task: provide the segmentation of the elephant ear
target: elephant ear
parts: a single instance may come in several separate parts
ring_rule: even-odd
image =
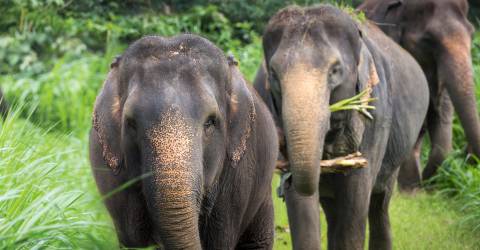
[[[387,16],[391,16],[397,14],[403,6],[403,0],[381,0],[383,1],[373,0],[369,1],[367,0],[357,8],[363,11],[364,11],[369,18],[376,21],[385,19]]]
[[[403,0],[383,0],[381,1],[375,0],[371,1],[366,1],[358,7],[359,10],[364,11],[367,17],[374,22],[387,34],[394,40],[398,42],[401,40],[402,32],[402,27],[400,27],[402,20],[404,5]]]
[[[358,77],[356,89],[357,89],[357,94],[363,91],[367,90],[368,94],[362,97],[363,104],[369,105],[369,100],[374,87],[380,82],[378,74],[373,57],[365,43],[362,40],[357,71],[358,73]],[[348,128],[347,128],[352,136],[349,141],[354,150],[358,150],[358,146],[359,146],[362,140],[365,127],[365,117],[359,112],[353,112],[351,118]]]
[[[118,173],[121,165],[122,157],[120,142],[121,132],[121,113],[122,113],[118,88],[118,65],[120,61],[120,57],[117,56],[111,64],[111,68],[104,83],[103,89],[97,98],[95,103],[93,117],[93,129],[96,134],[101,147],[103,159],[112,170],[114,173]]]
[[[374,60],[372,55],[369,50],[364,41],[362,41],[360,50],[358,66],[357,67],[358,76],[357,89],[358,92],[368,89],[369,93],[371,93],[374,86],[375,86],[380,82],[379,78]],[[369,98],[369,95],[365,96],[365,100]]]
[[[228,56],[228,61],[230,73],[230,82],[227,90],[228,114],[228,120],[229,142],[227,148],[227,154],[232,163],[233,167],[237,166],[244,155],[247,148],[248,139],[250,138],[256,117],[256,111],[253,97],[247,86],[247,84],[237,66],[238,64],[232,56]]]

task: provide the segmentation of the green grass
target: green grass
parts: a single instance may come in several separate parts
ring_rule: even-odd
[[[459,204],[460,211],[465,215],[461,219],[461,223],[469,225],[475,231],[480,233],[480,165],[473,165],[466,160],[459,156],[454,157],[459,154],[461,155],[464,153],[458,152],[451,155],[444,163],[437,176],[433,180],[435,187],[440,190],[441,194],[446,197],[450,197],[453,202]]]
[[[463,215],[455,206],[451,204],[451,200],[439,195],[428,195],[424,193],[419,193],[413,196],[399,194],[395,192],[390,208],[390,214],[393,237],[394,249],[405,250],[416,249],[420,250],[435,249],[446,249],[450,250],[461,249],[479,249],[480,245],[478,240],[479,234],[470,230],[462,222]],[[281,199],[274,197],[276,234],[275,241],[275,249],[280,250],[284,250],[291,249],[291,241],[289,233],[288,221],[285,204]],[[320,221],[322,222],[321,231],[322,248],[326,250],[327,244],[326,236],[327,230],[325,217],[322,212]],[[276,176],[272,185],[273,189],[277,187],[279,182],[278,176]],[[368,239],[366,243],[368,246]]]
[[[116,242],[115,237],[100,198],[95,189],[86,158],[86,141],[41,129],[29,122],[13,116],[0,124],[0,249],[14,249],[67,248],[79,249],[86,248],[97,248],[106,249]]]
[[[423,250],[432,249],[446,249],[450,250],[461,249],[479,249],[479,234],[471,231],[460,222],[464,215],[458,211],[452,201],[441,196],[432,195],[428,195],[424,193],[420,193],[415,196],[409,196],[396,194],[393,199],[390,209],[390,214],[393,233],[394,249],[400,249],[404,250],[415,249]]]

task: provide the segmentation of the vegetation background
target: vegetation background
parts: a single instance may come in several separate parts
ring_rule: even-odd
[[[252,80],[262,59],[261,32],[269,17],[280,8],[288,4],[311,5],[321,0],[192,0],[130,0],[122,1],[100,0],[3,0],[0,7],[0,85],[4,90],[7,98],[13,105],[13,111],[6,121],[0,121],[0,249],[42,249],[46,248],[111,249],[118,245],[112,224],[94,184],[88,161],[87,135],[91,125],[91,114],[94,101],[113,58],[122,52],[130,42],[149,34],[168,36],[183,32],[201,34],[214,42],[227,53],[233,53],[240,62],[240,67],[247,79]],[[397,249],[480,249],[480,166],[467,163],[464,151],[465,141],[461,127],[456,120],[454,129],[455,149],[433,183],[428,184],[433,192],[407,196],[396,194],[391,209],[395,245]],[[288,222],[283,202],[275,197],[276,219],[276,249],[290,249]],[[480,96],[480,33],[475,33],[472,51],[477,83],[477,95]],[[276,177],[272,188],[279,183]],[[347,6],[353,1],[343,1]]]

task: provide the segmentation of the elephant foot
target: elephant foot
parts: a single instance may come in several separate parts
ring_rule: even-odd
[[[416,184],[406,185],[398,185],[398,188],[399,192],[404,193],[402,194],[414,195],[419,191],[421,190],[421,185],[418,183],[414,183]]]

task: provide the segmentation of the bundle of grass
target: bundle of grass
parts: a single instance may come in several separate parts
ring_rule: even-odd
[[[377,99],[371,98],[370,94],[371,92],[371,88],[367,88],[358,94],[350,98],[342,100],[334,104],[330,105],[330,110],[333,114],[333,112],[348,110],[354,110],[359,112],[365,116],[369,119],[373,120],[373,117],[368,110],[373,110],[376,108],[369,104]],[[354,153],[349,155],[327,160],[322,160],[320,164],[323,173],[342,173],[349,170],[358,168],[362,168],[367,167],[368,161],[364,158],[360,152]]]
[[[373,116],[367,111],[369,110],[373,110],[376,108],[373,106],[369,105],[369,103],[375,101],[376,99],[370,97],[371,89],[372,88],[367,88],[358,94],[350,98],[342,100],[334,104],[330,105],[330,109],[331,113],[344,110],[355,110],[359,112],[365,116],[370,119],[373,119]]]

